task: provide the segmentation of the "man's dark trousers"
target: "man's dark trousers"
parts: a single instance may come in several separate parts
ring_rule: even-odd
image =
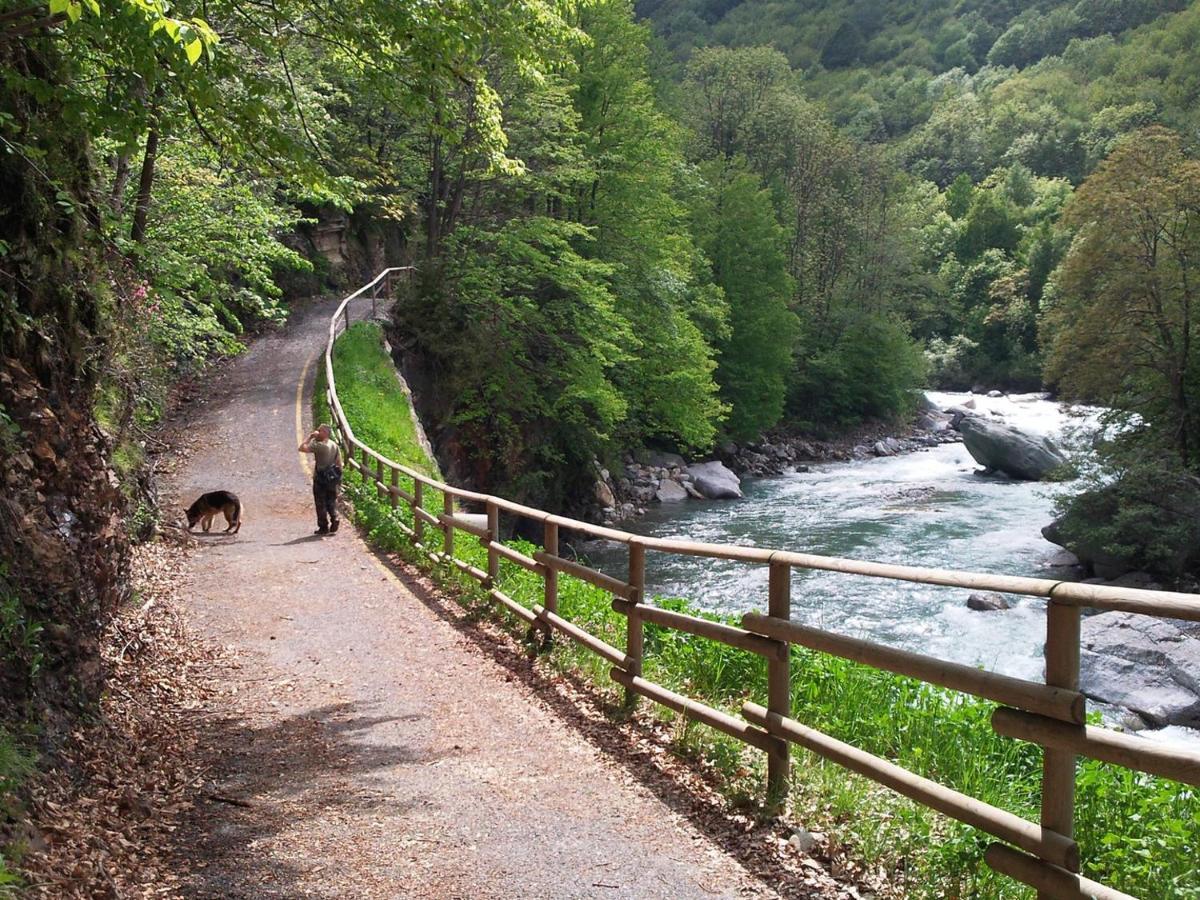
[[[315,477],[313,481],[313,494],[316,511],[318,527],[322,532],[332,528],[336,530],[339,522],[336,503],[338,491],[338,482],[329,483],[319,478]]]

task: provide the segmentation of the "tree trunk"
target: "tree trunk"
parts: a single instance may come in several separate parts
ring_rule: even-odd
[[[115,216],[120,217],[124,211],[125,201],[125,194],[132,171],[130,164],[130,153],[122,152],[117,158],[114,170],[113,184],[110,195],[110,208]]]
[[[139,179],[139,184],[130,237],[134,242],[144,243],[149,209],[151,201],[159,141],[158,115],[156,111],[152,116]]]

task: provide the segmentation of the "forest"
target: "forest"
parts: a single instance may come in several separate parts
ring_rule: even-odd
[[[351,267],[411,261],[422,271],[396,320],[439,386],[435,415],[477,486],[569,508],[585,497],[594,461],[610,465],[627,449],[650,445],[700,455],[723,441],[747,442],[772,429],[833,432],[862,421],[904,418],[921,386],[1058,391],[1114,406],[1113,388],[1073,378],[1072,335],[1057,335],[1052,307],[1076,301],[1091,258],[1076,248],[1071,283],[1064,267],[1074,237],[1112,210],[1071,202],[1075,191],[1122,145],[1126,163],[1173,139],[1186,159],[1195,90],[1190,54],[1200,13],[1162,0],[1072,4],[981,2],[896,5],[885,18],[875,4],[606,2],[462,15],[462,31],[400,12],[332,13],[312,7],[207,6],[196,19],[155,5],[55,3],[59,24],[46,36],[60,72],[9,76],[9,99],[53,85],[53,100],[88,144],[89,208],[78,210],[98,238],[113,334],[97,376],[97,413],[116,437],[118,463],[137,468],[134,428],[154,418],[167,384],[238,347],[242,331],[286,316],[286,298],[349,277],[316,252],[310,238],[321,221],[346,216],[358,250]],[[61,191],[61,176],[40,166],[37,127],[17,103],[4,116],[9,151]],[[17,17],[10,28],[9,51],[36,24]]]
[[[1178,0],[843,2],[739,0],[475,0],[435,5],[358,0],[332,5],[306,0],[49,0],[48,5],[2,0],[0,27],[0,451],[7,463],[0,550],[0,720],[36,725],[52,744],[102,689],[95,644],[101,625],[128,596],[129,543],[152,532],[157,514],[145,446],[175,387],[243,349],[249,335],[287,319],[289,301],[355,284],[386,264],[417,268],[395,311],[394,331],[437,389],[427,403],[440,451],[474,488],[569,512],[584,508],[599,466],[617,467],[630,449],[674,450],[694,458],[774,432],[832,435],[864,422],[906,422],[924,388],[1044,391],[1109,409],[1107,438],[1074,466],[1083,486],[1061,501],[1065,533],[1076,546],[1100,545],[1171,581],[1200,568],[1200,368],[1194,300],[1200,259],[1199,6]],[[345,258],[335,265],[317,246],[322,227],[344,222]],[[0,762],[18,757],[0,728]]]

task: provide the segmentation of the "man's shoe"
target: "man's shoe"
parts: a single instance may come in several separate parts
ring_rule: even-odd
[[[325,528],[319,528],[313,532],[316,535],[325,535],[329,533],[329,529]]]
[[[339,521],[335,521],[330,524],[329,533],[335,533],[338,531],[340,522]]]

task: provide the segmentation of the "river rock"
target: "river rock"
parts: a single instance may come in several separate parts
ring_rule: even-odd
[[[1146,572],[1136,571],[1126,573],[1110,580],[1107,584],[1117,587],[1124,587],[1147,590],[1162,590],[1162,584],[1157,581],[1154,576]]]
[[[980,592],[970,594],[967,601],[968,608],[978,611],[1000,611],[1009,609],[1010,605],[1002,594],[995,592]]]
[[[1081,566],[1081,561],[1074,553],[1064,548],[1058,550],[1042,563],[1043,568],[1056,569],[1073,569]]]
[[[676,481],[669,479],[664,479],[660,484],[656,492],[656,499],[661,503],[679,502],[688,499],[688,493],[684,487]]]
[[[680,454],[662,451],[644,451],[639,454],[639,459],[643,464],[651,467],[668,469],[675,468],[682,468],[687,464]]]
[[[987,392],[987,396],[990,398],[1001,398],[1005,395],[999,390],[992,390]]]
[[[1200,728],[1200,625],[1179,620],[1165,619],[1122,612],[1106,612],[1086,618],[1081,625],[1080,689],[1089,697],[1129,709],[1154,726],[1177,725]]]
[[[1000,471],[1019,479],[1035,481],[1040,480],[1067,460],[1048,437],[1031,435],[1010,426],[987,420],[977,415],[967,415],[960,418],[957,428],[963,438],[964,445],[973,458],[988,471]]]
[[[949,417],[948,423],[951,428],[957,429],[962,420],[966,417],[976,414],[975,410],[962,405],[950,406],[945,410],[945,414]]]
[[[1133,567],[1121,557],[1107,551],[1100,540],[1072,539],[1068,548],[1068,540],[1063,533],[1063,521],[1060,517],[1041,529],[1041,533],[1046,540],[1072,551],[1083,566],[1095,574],[1102,584],[1132,572]]]
[[[601,507],[606,509],[610,509],[616,507],[616,500],[611,487],[605,480],[598,480],[595,484],[595,496],[596,500]]]
[[[693,485],[700,494],[709,499],[737,499],[743,496],[740,487],[740,480],[737,475],[719,461],[691,464],[686,470],[693,478]]]

